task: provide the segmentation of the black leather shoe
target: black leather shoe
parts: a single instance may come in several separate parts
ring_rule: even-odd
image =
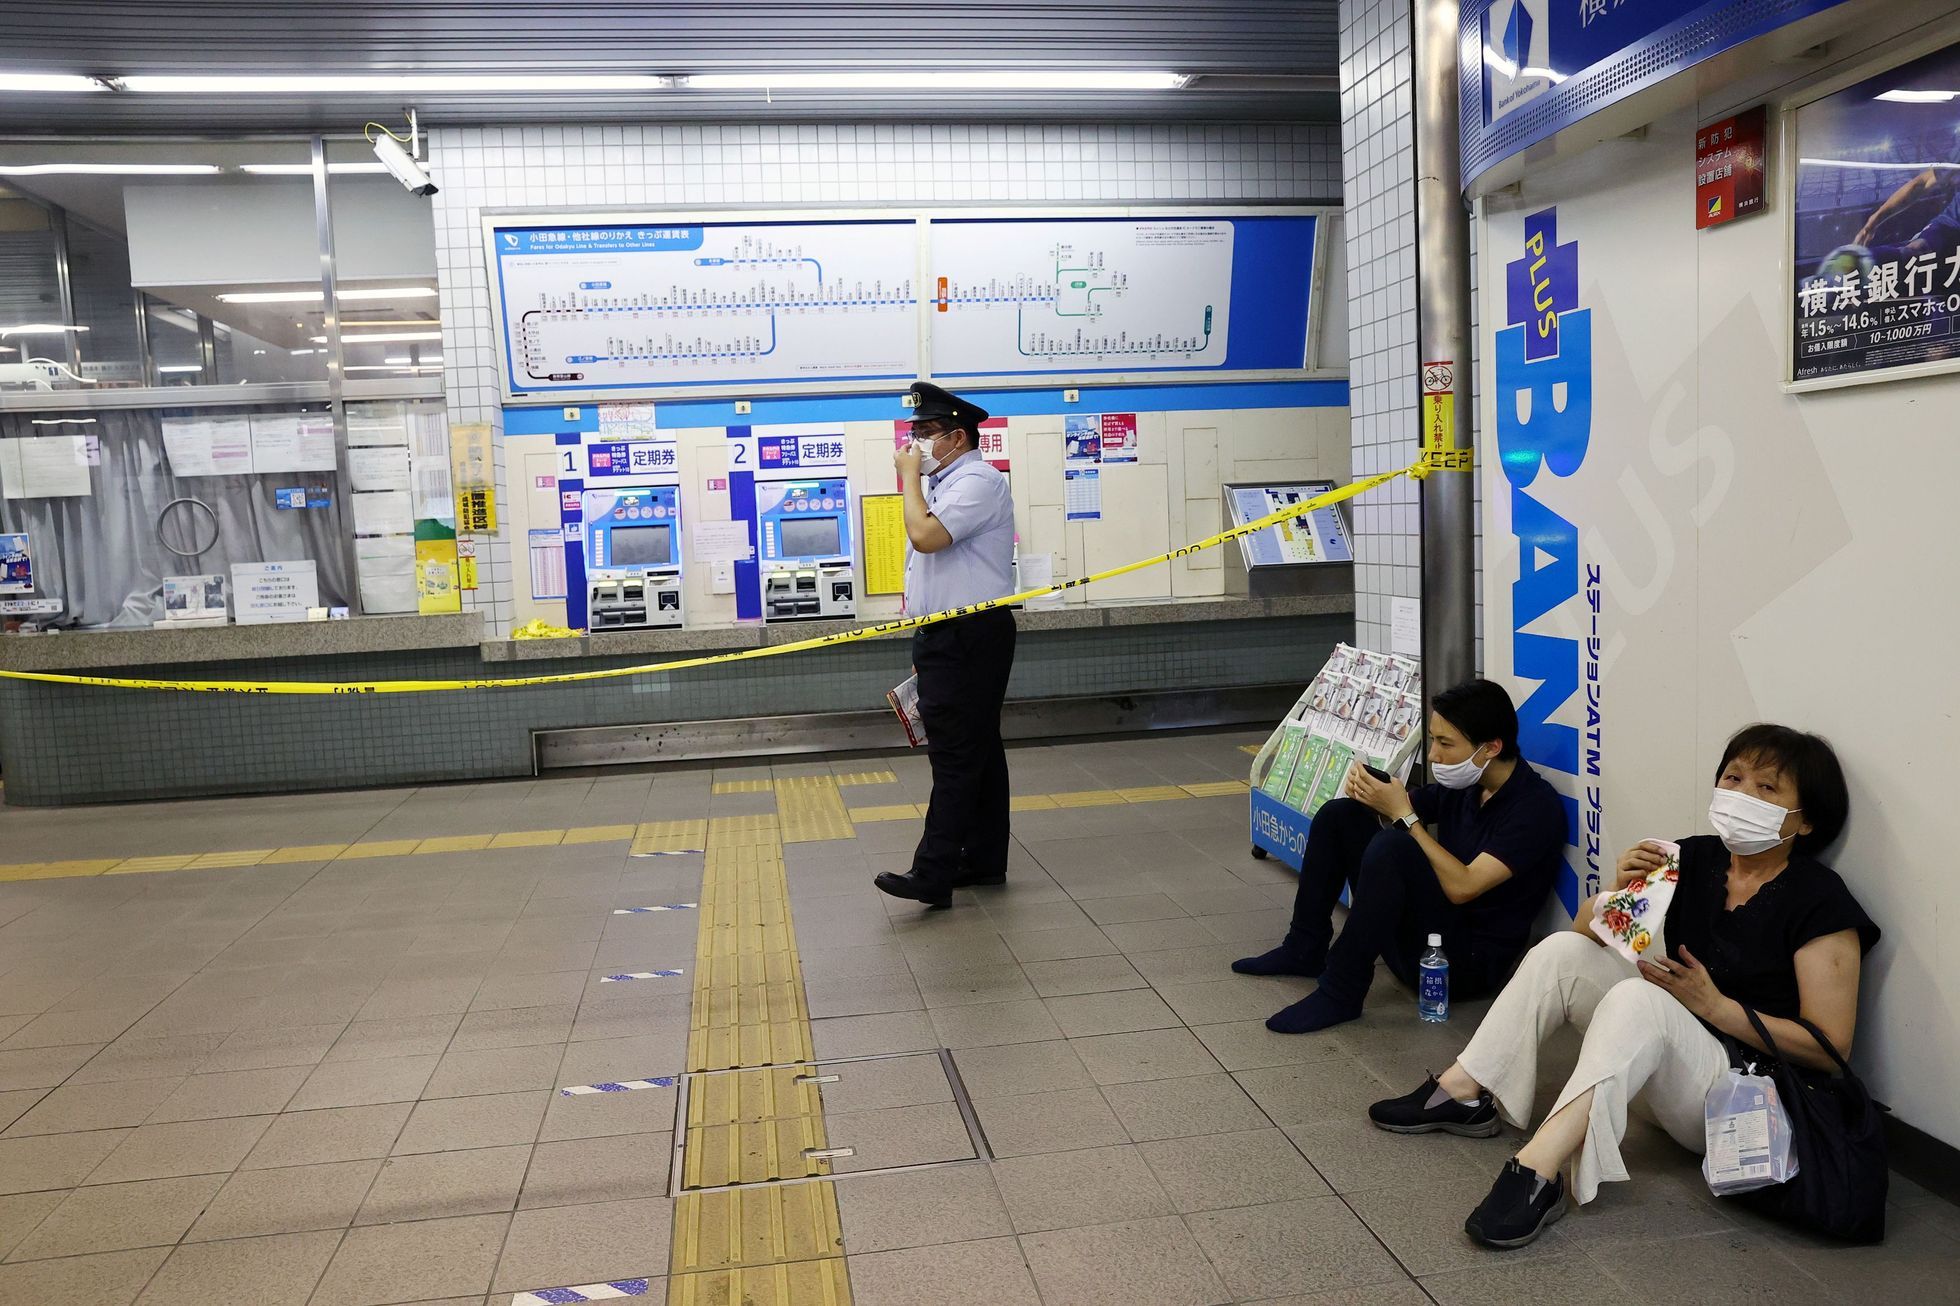
[[[1490,1093],[1481,1090],[1477,1103],[1470,1107],[1448,1096],[1434,1106],[1428,1105],[1438,1090],[1438,1080],[1432,1074],[1417,1089],[1401,1097],[1379,1101],[1369,1106],[1368,1115],[1377,1128],[1400,1134],[1443,1132],[1465,1137],[1480,1138],[1492,1137],[1501,1131],[1502,1124]]]
[[[937,885],[921,879],[916,873],[901,874],[886,872],[875,876],[874,884],[879,890],[891,896],[920,902],[930,909],[948,908],[951,904],[951,886]]]
[[[1505,1166],[1489,1194],[1465,1222],[1467,1236],[1483,1246],[1500,1249],[1522,1248],[1565,1214],[1565,1189],[1562,1175],[1547,1182],[1512,1158]]]

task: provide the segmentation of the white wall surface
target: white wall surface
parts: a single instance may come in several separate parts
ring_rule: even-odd
[[[744,205],[1065,204],[1107,202],[1333,200],[1341,194],[1340,134],[1330,125],[1097,126],[1093,125],[684,125],[433,129],[429,135],[432,174],[442,189],[434,199],[449,420],[453,423],[490,422],[498,431],[500,485],[511,487],[502,447],[495,351],[478,221],[484,208],[614,206],[685,211]],[[530,583],[521,555],[514,570],[508,529],[479,558],[483,588],[473,596],[497,631],[511,626],[518,586]]]
[[[1693,227],[1693,128],[1738,107],[1732,96],[1653,124],[1644,139],[1613,141],[1525,181],[1521,194],[1491,202],[1481,229],[1481,390],[1488,666],[1521,696],[1537,686],[1513,673],[1513,584],[1520,576],[1511,488],[1496,463],[1494,375],[1490,326],[1505,324],[1504,266],[1521,255],[1523,216],[1557,205],[1560,241],[1578,241],[1580,309],[1590,310],[1595,394],[1589,451],[1571,476],[1541,470],[1528,493],[1578,527],[1579,595],[1529,629],[1584,638],[1591,618],[1582,592],[1588,564],[1602,570],[1601,777],[1553,776],[1586,810],[1586,783],[1601,791],[1603,861],[1640,838],[1707,832],[1704,809],[1722,744],[1738,726],[1765,719],[1824,734],[1837,746],[1851,780],[1853,815],[1844,843],[1827,854],[1885,934],[1868,962],[1855,1060],[1902,1120],[1960,1145],[1960,971],[1955,968],[1960,886],[1951,866],[1953,731],[1960,695],[1940,659],[1960,634],[1954,601],[1950,489],[1960,469],[1953,419],[1955,376],[1790,395],[1780,385],[1790,295],[1784,222],[1773,161],[1771,211],[1698,236]],[[1584,667],[1578,691],[1554,720],[1585,728]],[[1584,874],[1583,847],[1569,854]]]

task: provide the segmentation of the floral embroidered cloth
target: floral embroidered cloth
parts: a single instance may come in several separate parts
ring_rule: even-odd
[[[1646,844],[1661,851],[1665,859],[1662,866],[1621,890],[1604,892],[1597,899],[1590,930],[1601,940],[1634,963],[1646,956],[1665,956],[1666,950],[1663,934],[1664,920],[1679,878],[1679,845],[1668,841],[1648,840]]]

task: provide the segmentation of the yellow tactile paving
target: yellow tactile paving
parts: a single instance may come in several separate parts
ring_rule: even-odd
[[[677,1200],[670,1273],[679,1275],[711,1270],[789,1264],[842,1255],[842,1234],[833,1185],[828,1181],[685,1194]]]
[[[855,832],[841,796],[838,781],[830,776],[783,779],[776,783],[782,842],[787,843],[850,839]]]
[[[563,841],[564,845],[584,845],[603,842],[630,841],[636,838],[637,827],[633,824],[615,824],[572,828],[565,832]]]
[[[765,793],[774,792],[776,782],[766,779],[752,779],[746,780],[724,781],[713,783],[712,794],[716,796],[751,793]]]
[[[820,1115],[804,1115],[769,1120],[709,1125],[689,1130],[684,1155],[682,1187],[695,1189],[816,1177],[830,1174],[830,1160],[809,1155],[825,1146],[824,1124]]]
[[[895,772],[887,770],[880,771],[846,774],[835,777],[836,783],[841,786],[863,786],[892,783],[896,783],[897,779]]]
[[[817,1260],[683,1275],[669,1279],[667,1306],[846,1306],[852,1301],[844,1259],[840,1256]]]
[[[848,816],[853,823],[876,823],[895,820],[913,819],[923,815],[923,804],[897,804],[881,806],[856,807],[848,809]]]
[[[1181,786],[1190,795],[1196,798],[1244,795],[1249,792],[1249,785],[1241,780],[1206,782]]]
[[[403,839],[355,843],[347,847],[339,856],[340,860],[361,859],[408,855],[413,854],[422,841],[418,839]]]
[[[260,849],[205,853],[188,864],[187,869],[246,867],[261,864],[275,849]]]
[[[263,860],[262,865],[333,860],[343,853],[349,845],[337,843],[286,847],[275,850]]]
[[[416,850],[417,855],[478,850],[488,847],[493,836],[487,834],[433,837],[423,840]]]
[[[638,825],[631,852],[640,853],[702,850],[706,846],[708,837],[708,821],[695,819],[691,820],[671,820],[642,823]]]
[[[176,854],[142,857],[125,859],[108,868],[105,874],[148,873],[183,869],[196,859],[197,854]]]
[[[1054,795],[1019,795],[1010,798],[1010,811],[1056,810],[1059,806]]]
[[[1090,790],[1055,794],[1049,796],[1058,808],[1080,808],[1115,805],[1122,805],[1125,801],[1122,795],[1114,790]]]
[[[1180,786],[1172,785],[1127,788],[1117,791],[1124,802],[1135,804],[1174,800],[1187,800],[1190,796]]]
[[[561,829],[543,830],[513,831],[500,833],[491,838],[488,847],[493,849],[547,847],[556,846],[562,842],[565,831]]]

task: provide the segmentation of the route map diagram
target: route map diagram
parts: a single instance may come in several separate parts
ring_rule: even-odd
[[[498,230],[492,241],[502,302],[511,391],[629,389],[752,381],[908,378],[917,374],[919,353],[912,222],[741,226],[649,226]]]
[[[1229,221],[1193,220],[934,221],[931,225],[929,309],[933,374],[945,376],[1074,372],[1088,369],[1194,369],[1222,366],[1227,351],[1234,233]]]

